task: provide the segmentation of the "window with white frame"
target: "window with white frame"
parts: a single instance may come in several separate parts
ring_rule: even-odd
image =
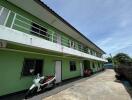
[[[95,63],[93,61],[92,66],[94,69],[95,67]]]
[[[85,51],[83,52],[88,53],[88,49],[85,45],[84,50]]]
[[[81,45],[81,51],[83,52],[84,51],[84,47],[82,43]]]
[[[28,76],[33,75],[42,74],[43,62],[43,60],[39,59],[25,58],[23,63],[22,76]]]
[[[47,39],[48,40],[49,39],[47,31],[47,29],[35,23],[32,23],[31,31],[32,29],[31,33],[34,33],[32,34],[43,36],[43,38]]]
[[[1,8],[0,13],[0,25],[4,25],[8,14],[9,12],[9,10],[5,8],[2,8],[1,6],[0,10]]]
[[[69,40],[69,44],[70,48],[75,48],[75,42],[71,40]]]
[[[91,50],[90,49],[90,54],[93,55],[93,51]]]
[[[81,45],[82,44],[78,43],[78,50],[81,51]]]
[[[61,44],[61,35],[57,33],[56,36],[56,43]]]
[[[95,51],[95,56],[97,56],[97,53]]]
[[[90,49],[88,47],[88,52],[90,55]]]
[[[70,71],[76,71],[76,62],[74,61],[70,61]]]
[[[93,50],[93,55],[96,56],[96,52],[94,51]]]
[[[101,65],[100,67],[100,62],[98,62],[98,66],[100,69]]]
[[[0,12],[2,8],[2,7],[1,5],[0,8]]]
[[[79,43],[75,42],[75,49],[78,49],[78,44]]]

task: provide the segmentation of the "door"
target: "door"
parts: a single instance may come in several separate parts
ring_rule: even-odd
[[[83,64],[84,63],[80,62],[80,68],[81,76],[83,76]]]
[[[62,66],[61,61],[55,61],[55,73],[56,79],[56,83],[60,83],[61,81],[61,64]]]

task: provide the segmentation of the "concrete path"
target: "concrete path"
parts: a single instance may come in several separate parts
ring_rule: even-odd
[[[92,77],[81,78],[73,80],[69,82],[70,81],[65,82],[60,85],[55,87],[55,88],[48,91],[46,91],[42,93],[37,94],[32,97],[26,100],[132,100],[132,87],[126,82],[121,82],[116,80],[115,77],[115,72],[112,70],[106,70],[103,72],[101,72],[91,76]],[[25,94],[26,93],[19,93],[21,94],[10,95],[12,96],[7,96],[3,98],[0,98],[0,100],[24,100]]]
[[[101,73],[98,75],[92,78],[79,82],[76,83],[72,86],[58,93],[48,97],[42,99],[45,100],[132,100],[132,91],[131,87],[128,87],[124,85],[118,81],[116,81],[115,76],[115,72],[112,70],[106,70],[105,72]]]

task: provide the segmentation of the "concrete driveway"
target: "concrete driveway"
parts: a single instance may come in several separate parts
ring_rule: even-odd
[[[44,98],[42,99],[45,100],[132,100],[131,96],[132,92],[132,91],[131,87],[126,86],[118,81],[116,81],[115,76],[115,72],[112,70],[106,70],[105,72],[101,73],[98,75],[92,78],[85,80],[84,81],[75,83],[73,86],[66,89],[54,95]]]
[[[70,81],[65,82],[53,89],[48,91],[43,92],[33,96],[27,100],[132,100],[132,87],[125,81],[121,82],[116,80],[115,77],[115,72],[112,70],[106,70],[103,72],[101,72],[94,75],[90,77],[82,78]],[[14,95],[5,97],[4,98],[0,98],[0,100],[24,100],[25,93],[21,93],[21,94]]]

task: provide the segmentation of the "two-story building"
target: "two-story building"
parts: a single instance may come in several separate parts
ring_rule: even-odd
[[[95,73],[103,68],[103,64],[106,60],[102,56],[105,52],[87,38],[62,18],[46,5],[39,0],[0,0],[0,96],[6,95],[12,93],[24,90],[29,88],[35,75],[39,73],[43,75],[56,75],[56,79],[57,83],[70,78],[78,77],[83,75],[83,69],[87,67],[91,68]]]

